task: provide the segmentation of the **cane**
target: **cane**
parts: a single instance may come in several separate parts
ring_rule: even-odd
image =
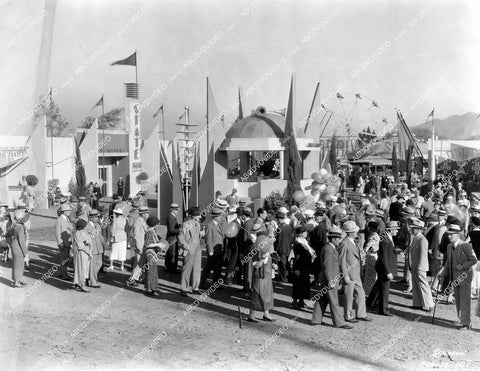
[[[435,316],[436,308],[438,301],[439,292],[440,286],[440,279],[438,282],[436,294],[435,299],[434,309],[433,312],[432,319],[431,323],[433,324]]]

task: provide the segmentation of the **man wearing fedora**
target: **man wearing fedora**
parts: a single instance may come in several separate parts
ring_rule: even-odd
[[[77,219],[82,219],[88,222],[88,215],[91,210],[92,210],[90,206],[87,204],[87,200],[85,196],[81,196],[77,199],[79,200],[77,212]]]
[[[443,260],[443,254],[440,250],[440,246],[443,236],[447,229],[446,222],[446,218],[447,214],[445,209],[442,208],[437,211],[438,224],[434,226],[432,231],[433,235],[429,250],[430,263],[429,264],[430,270],[432,277],[432,283],[431,287],[436,290],[438,283],[438,274],[442,266]]]
[[[194,294],[198,294],[201,275],[201,258],[202,250],[200,241],[205,234],[200,225],[201,212],[198,207],[192,207],[188,210],[187,214],[189,218],[181,227],[178,237],[179,245],[182,246],[184,259],[181,277],[180,293],[182,296],[186,296],[191,283],[192,291]]]
[[[59,215],[56,222],[56,240],[59,252],[59,270],[58,277],[64,280],[68,280],[69,278],[67,270],[67,264],[69,260],[69,254],[72,242],[72,238],[73,226],[69,218],[71,210],[70,206],[67,202],[59,206],[58,213]]]
[[[288,211],[284,206],[278,209],[277,215],[279,219],[278,233],[274,242],[275,251],[276,251],[279,257],[278,264],[279,269],[277,279],[278,281],[283,283],[287,282],[288,271],[288,257],[292,248],[292,244],[294,236],[294,231],[287,218]]]
[[[410,269],[411,269],[412,295],[412,309],[422,309],[429,312],[433,309],[434,305],[430,288],[428,284],[427,276],[427,272],[429,268],[428,261],[428,242],[426,238],[422,233],[425,226],[424,222],[416,218],[412,218],[411,221],[410,228],[412,236],[412,240],[410,245],[406,251],[408,253]]]
[[[134,252],[134,258],[132,268],[132,273],[130,281],[141,281],[141,276],[144,270],[143,267],[143,260],[142,260],[145,238],[145,232],[147,231],[148,227],[146,223],[146,219],[148,219],[149,215],[148,207],[141,206],[139,210],[139,217],[135,221],[132,228],[132,232],[131,247]]]
[[[200,284],[200,289],[205,289],[206,281],[211,271],[213,270],[213,283],[219,282],[221,275],[221,271],[223,260],[223,255],[224,251],[223,247],[224,239],[224,233],[222,227],[221,220],[223,213],[219,208],[214,208],[211,212],[212,220],[207,224],[205,232],[205,240],[207,252],[207,262],[202,272]]]
[[[92,256],[90,260],[89,273],[89,277],[88,279],[90,287],[99,288],[100,286],[98,283],[98,273],[102,266],[102,256],[104,252],[105,246],[105,240],[102,233],[102,227],[99,221],[99,215],[98,211],[94,209],[89,212],[89,221],[85,229],[90,237],[90,242],[91,252]]]
[[[347,235],[341,242],[338,248],[341,271],[345,285],[344,292],[345,298],[344,313],[344,317],[347,322],[355,323],[359,320],[367,321],[371,321],[371,318],[367,317],[366,312],[365,293],[362,285],[361,276],[361,270],[365,263],[365,258],[359,247],[355,241],[359,228],[354,221],[346,221],[343,225],[343,230]],[[354,308],[357,312],[355,317]]]
[[[321,250],[320,255],[320,261],[321,271],[319,281],[321,288],[320,292],[316,296],[320,295],[317,301],[315,301],[312,317],[311,321],[312,325],[324,324],[323,319],[327,306],[330,305],[330,310],[334,326],[338,328],[349,329],[354,328],[346,323],[342,315],[338,300],[338,283],[341,277],[339,268],[340,266],[339,255],[337,249],[342,239],[342,230],[334,225],[327,233],[328,241]]]
[[[325,222],[323,219],[323,212],[317,210],[314,215],[315,215],[315,220],[317,224],[313,231],[309,234],[311,246],[315,250],[316,256],[312,264],[312,273],[314,277],[314,283],[318,283],[319,277],[321,270],[320,254],[323,247],[327,242],[327,227]]]
[[[457,313],[460,320],[460,330],[471,329],[471,288],[473,276],[473,271],[472,267],[476,264],[477,260],[470,243],[466,243],[460,240],[460,235],[462,231],[461,227],[455,224],[451,224],[446,232],[449,236],[450,242],[447,247],[446,258],[444,269],[440,276],[449,278],[450,283],[446,289],[451,291],[451,286],[454,286],[454,294]]]
[[[179,222],[177,217],[179,208],[179,204],[173,202],[170,206],[169,213],[166,219],[166,224],[167,228],[166,239],[169,245],[165,258],[165,270],[171,273],[177,273],[178,257],[178,245],[177,238],[180,231],[181,224]]]
[[[394,245],[393,238],[398,232],[400,225],[398,221],[389,221],[386,226],[379,245],[378,258],[375,264],[375,269],[377,273],[377,279],[372,290],[369,295],[366,302],[369,307],[374,307],[376,302],[378,302],[378,306],[379,314],[387,316],[391,316],[388,306],[390,284],[394,277],[394,272],[396,271],[397,257],[397,253]]]

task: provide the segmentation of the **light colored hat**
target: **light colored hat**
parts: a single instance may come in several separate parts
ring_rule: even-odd
[[[281,207],[278,209],[278,213],[282,213],[286,215],[288,212],[287,208],[285,207]]]
[[[462,230],[460,226],[455,224],[451,224],[448,229],[445,233],[450,234],[457,234],[461,233]]]
[[[371,210],[367,210],[365,213],[365,216],[368,217],[372,217],[376,215],[375,211]]]
[[[219,209],[219,208],[214,208],[211,212],[210,211],[211,215],[215,217],[216,216],[220,216],[222,214],[222,210]]]
[[[66,211],[71,211],[71,208],[69,204],[67,203],[63,203],[65,204],[61,204],[58,210],[63,212]]]
[[[327,232],[327,237],[342,237],[342,233],[343,233],[341,229],[335,225],[328,231]]]
[[[122,215],[124,214],[123,210],[121,208],[117,208],[113,210],[114,213]]]
[[[261,230],[262,229],[262,225],[258,223],[256,224],[254,224],[251,230],[252,233],[255,233]]]
[[[386,224],[385,228],[388,229],[392,230],[393,229],[398,229],[396,230],[400,229],[400,223],[397,221],[390,221]]]
[[[342,228],[346,233],[357,232],[359,231],[359,228],[357,224],[353,221],[347,221],[343,224]]]
[[[144,206],[142,206],[141,208],[140,206],[139,212],[140,214],[149,213],[149,211],[148,207]]]
[[[383,218],[385,215],[383,210],[379,209],[376,210],[376,215],[380,217],[381,218]]]
[[[305,217],[310,218],[314,216],[314,211],[312,210],[307,210],[304,212],[305,216]]]
[[[410,226],[411,228],[415,228],[424,229],[425,227],[425,223],[422,221],[416,218],[411,218]]]
[[[176,203],[171,203],[170,205],[170,209],[179,209],[179,205]]]
[[[96,209],[92,209],[89,213],[89,217],[96,216],[100,215],[99,214],[97,210]]]
[[[226,209],[228,206],[228,202],[225,200],[221,200],[223,199],[216,201],[216,206],[222,209]]]

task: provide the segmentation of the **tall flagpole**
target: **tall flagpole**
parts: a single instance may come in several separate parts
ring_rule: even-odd
[[[207,139],[207,159],[208,159],[210,147],[209,143],[210,143],[209,135],[209,131],[210,131],[208,127],[209,123],[209,83],[209,79],[207,76],[207,85],[206,83],[207,91],[206,95],[207,97],[207,106],[206,113],[207,111],[206,118],[206,125],[207,131],[206,129]]]
[[[157,162],[158,160],[157,173],[157,218],[160,219],[160,199],[161,186],[160,182],[161,176],[161,145],[162,147],[160,133],[162,133],[164,139],[164,117],[163,102],[160,108],[162,112],[162,127],[163,131],[160,131],[160,122],[159,120],[157,124],[158,126],[158,134],[157,147],[158,155]]]
[[[432,190],[433,188],[433,182],[435,181],[436,175],[436,171],[435,150],[435,141],[434,120],[434,109],[432,109],[432,120],[431,127],[432,125],[432,130],[431,147],[432,145],[431,152],[431,162],[430,166],[431,166],[430,176],[432,184]]]

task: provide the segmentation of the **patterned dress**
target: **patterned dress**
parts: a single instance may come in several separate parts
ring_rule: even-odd
[[[144,257],[143,261],[146,261],[145,268],[145,290],[158,290],[158,259],[157,255],[158,249],[157,247],[148,248],[149,244],[154,244],[159,242],[156,232],[154,228],[149,228],[145,233],[145,240],[143,252],[145,256]]]
[[[375,264],[377,260],[378,256],[378,252],[380,240],[380,237],[376,232],[369,234],[368,241],[366,244],[364,249],[366,254],[365,261],[365,271],[363,281],[363,285],[366,297],[368,296],[374,285],[376,280],[376,275]]]

